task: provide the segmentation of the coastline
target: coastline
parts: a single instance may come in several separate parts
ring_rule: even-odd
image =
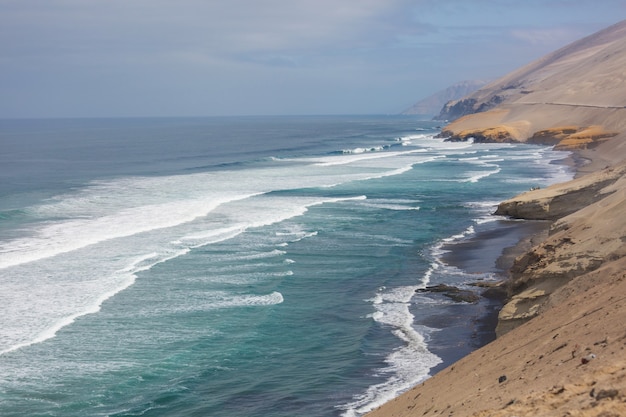
[[[623,68],[626,61],[626,24],[624,20],[561,48],[521,67],[459,100],[449,102],[441,113],[452,111],[458,116],[443,129],[439,137],[452,141],[472,140],[481,143],[517,142],[547,145],[574,153],[563,162],[576,168],[574,179],[542,189],[534,189],[499,203],[496,214],[518,219],[546,220],[550,222],[549,233],[515,259],[505,286],[507,299],[499,314],[495,340],[461,359],[397,398],[370,413],[368,417],[449,416],[486,417],[614,417],[626,415],[626,247],[626,127]]]
[[[508,278],[508,272],[515,258],[530,248],[533,243],[547,234],[549,223],[541,221],[511,220],[503,218],[490,222],[484,223],[478,226],[475,234],[462,242],[450,243],[443,246],[444,253],[439,260],[445,264],[457,268],[468,274],[492,274],[494,280],[483,286],[480,281],[476,282],[473,291],[480,297],[476,303],[455,303],[444,308],[442,314],[423,320],[417,320],[416,324],[438,329],[430,335],[429,350],[441,358],[443,362],[431,369],[431,377],[472,352],[486,345],[496,339],[496,329],[499,311],[504,306],[505,294],[501,286]]]
[[[536,319],[530,318],[492,339],[455,361],[452,356],[443,360],[448,364],[435,367],[429,379],[366,415],[372,417],[451,416],[491,417],[572,416],[618,416],[626,412],[626,332],[618,323],[626,323],[626,258],[619,249],[607,254],[608,248],[597,248],[604,260],[595,266],[573,263],[574,272],[564,272],[567,280],[558,280],[551,293],[534,301],[539,308]],[[534,288],[526,277],[536,261],[552,251],[557,241],[572,242],[586,229],[596,240],[578,249],[566,247],[562,255],[568,260],[587,257],[591,247],[614,241],[620,248],[619,237],[626,228],[626,221],[621,219],[622,207],[626,200],[626,179],[622,179],[626,167],[624,163],[612,165],[617,158],[615,149],[618,143],[587,150],[576,150],[562,162],[575,169],[575,179],[536,192],[545,198],[541,202],[560,199],[577,207],[571,215],[537,223],[526,220],[518,221],[519,225],[541,224],[545,228],[521,237],[516,244],[502,250],[494,265],[504,272],[508,303],[520,288]],[[467,251],[450,252],[445,259],[452,264],[472,268],[485,259],[477,260],[468,255],[496,243],[478,234],[466,244]],[[494,309],[474,323],[489,327],[502,323]],[[521,206],[538,204],[536,199],[525,193],[510,200]],[[606,175],[613,175],[607,187]],[[548,267],[557,263],[556,259],[547,263]],[[495,232],[496,240],[503,232]],[[503,299],[498,308],[507,304]],[[597,183],[604,187],[598,192]],[[613,228],[615,236],[608,236]],[[562,237],[563,232],[573,237]]]
[[[526,253],[546,239],[552,222],[547,220],[517,219],[502,217],[500,219],[480,225],[474,235],[463,241],[445,244],[442,248],[445,252],[439,260],[443,263],[457,268],[469,274],[481,274],[487,272],[494,274],[496,291],[489,293],[484,288],[495,288],[489,285],[482,288],[476,287],[476,292],[479,297],[478,303],[458,303],[450,306],[438,316],[423,320],[417,320],[416,324],[427,326],[438,330],[429,338],[429,349],[443,360],[440,364],[431,369],[431,377],[452,365],[462,358],[496,340],[500,312],[507,300],[506,287],[512,280],[511,273],[516,258]],[[594,150],[572,150],[569,155],[562,159],[553,162],[571,168],[576,178],[596,170],[608,163],[607,154],[597,154]]]

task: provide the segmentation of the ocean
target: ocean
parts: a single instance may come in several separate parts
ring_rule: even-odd
[[[464,287],[473,282],[499,279],[494,269],[466,270],[443,262],[445,252],[504,220],[492,215],[498,202],[528,189],[570,179],[573,174],[559,161],[567,155],[544,147],[521,144],[449,143],[436,138],[440,125],[411,116],[259,117],[0,120],[0,416],[226,416],[230,417],[359,416],[422,381],[449,359],[438,353],[454,338],[467,338],[464,330],[446,332],[446,320],[436,320],[458,302],[415,291],[438,282]]]

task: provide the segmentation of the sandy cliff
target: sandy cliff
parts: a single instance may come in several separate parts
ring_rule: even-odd
[[[517,258],[511,270],[511,278],[508,283],[510,299],[500,312],[497,334],[503,334],[564,300],[552,294],[576,278],[626,256],[626,165],[622,164],[587,175],[565,184],[553,186],[543,190],[534,190],[500,204],[497,213],[528,219],[557,219],[552,225],[548,236],[544,242]]]
[[[526,219],[545,219],[553,222],[545,239],[515,260],[507,283],[508,299],[499,316],[498,339],[454,364],[395,400],[370,413],[368,417],[419,416],[588,416],[607,417],[626,416],[626,108],[626,25],[625,21],[553,53],[491,84],[468,97],[464,105],[482,112],[464,116],[446,127],[443,135],[452,140],[505,141],[531,141],[574,150],[579,169],[577,178],[570,182],[528,192],[500,204],[497,214]]]

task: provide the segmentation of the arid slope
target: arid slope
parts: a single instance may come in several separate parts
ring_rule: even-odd
[[[561,149],[585,149],[626,131],[626,20],[604,30],[573,43],[542,58],[482,88],[469,96],[448,105],[466,115],[454,121],[444,129],[443,135],[453,140],[466,140],[471,137],[485,141],[527,141],[554,144]]]
[[[626,27],[624,21],[561,49],[485,87],[456,105],[467,107],[466,111],[486,110],[462,117],[445,128],[444,134],[449,140],[527,141],[554,145],[563,149],[572,149],[578,165],[578,177],[570,182],[528,192],[500,204],[497,214],[526,219],[545,219],[553,222],[546,238],[515,260],[507,284],[508,300],[500,312],[496,340],[462,359],[401,396],[370,413],[368,417],[422,416],[521,417],[553,417],[572,416],[617,417],[626,415],[626,111]]]

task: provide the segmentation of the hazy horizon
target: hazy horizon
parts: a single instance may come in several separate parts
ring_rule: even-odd
[[[177,2],[136,0],[126,1],[23,0],[0,2],[0,24],[3,41],[0,45],[0,96],[0,118],[183,117],[227,116],[397,114],[420,99],[465,79],[494,79],[571,42],[618,22],[626,9],[626,0],[607,0],[602,6],[570,0],[514,2],[506,0],[457,1],[347,0],[340,2],[303,0],[288,2],[275,0],[226,2],[187,0]]]

